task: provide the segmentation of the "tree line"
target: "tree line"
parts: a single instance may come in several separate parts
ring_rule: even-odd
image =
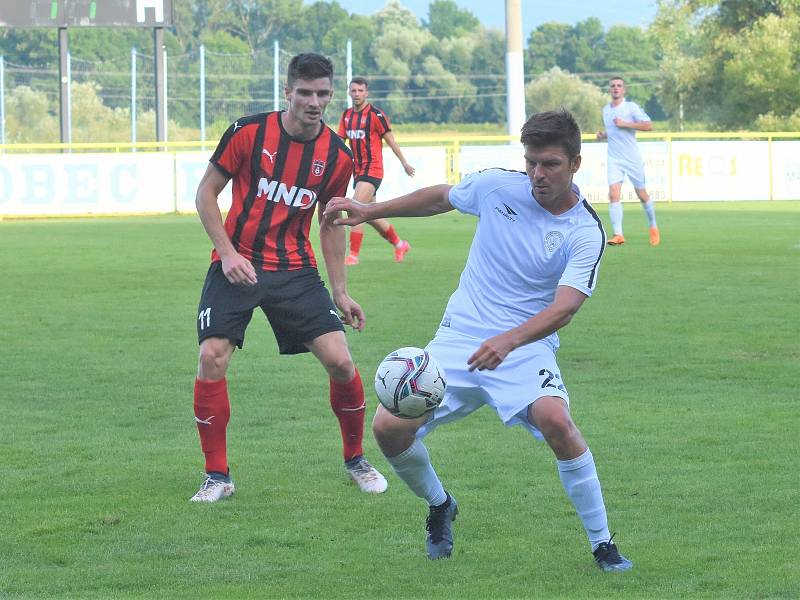
[[[389,113],[396,123],[505,123],[505,34],[498,29],[484,27],[472,13],[459,7],[454,0],[432,0],[426,18],[420,20],[398,0],[389,0],[383,9],[369,16],[351,13],[337,1],[306,4],[301,0],[176,0],[174,26],[164,35],[169,57],[176,57],[170,72],[170,126],[195,136],[198,122],[197,57],[201,44],[207,52],[207,97],[213,102],[212,127],[220,128],[243,113],[271,109],[272,45],[279,40],[282,60],[294,53],[312,50],[333,57],[337,70],[335,111],[344,106],[346,43],[351,39],[354,74],[369,77],[372,99]],[[585,131],[599,127],[600,106],[607,101],[606,84],[611,75],[625,76],[629,97],[643,106],[655,120],[668,120],[673,129],[685,120],[708,129],[800,129],[800,0],[660,0],[655,20],[647,29],[617,24],[606,30],[598,19],[590,18],[572,25],[546,22],[525,35],[526,110],[535,111],[563,105],[574,111]],[[69,31],[71,55],[91,67],[74,92],[93,118],[113,119],[116,131],[130,109],[128,65],[131,46],[153,55],[150,30],[75,28]],[[35,69],[58,64],[56,31],[44,29],[0,29],[0,51],[9,65],[28,66],[33,75],[7,68],[7,117],[12,125],[25,116],[14,111],[40,110],[43,123],[56,118],[58,86],[53,77],[37,77]],[[140,94],[150,94],[148,81],[143,79]],[[142,123],[150,124],[150,115],[143,115]]]

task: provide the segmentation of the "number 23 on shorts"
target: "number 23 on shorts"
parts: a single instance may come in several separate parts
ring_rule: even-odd
[[[554,373],[547,369],[541,369],[539,372],[539,376],[544,378],[541,385],[541,388],[554,388],[566,393],[566,389],[561,380],[560,374]]]

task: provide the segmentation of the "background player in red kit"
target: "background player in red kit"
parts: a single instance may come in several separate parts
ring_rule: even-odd
[[[374,202],[376,192],[382,181],[383,173],[382,141],[385,140],[400,161],[407,175],[414,177],[415,169],[406,160],[392,133],[388,116],[382,111],[367,103],[368,93],[368,81],[361,77],[355,77],[350,83],[348,92],[353,102],[352,108],[344,111],[340,120],[338,134],[349,141],[354,155],[355,165],[354,189],[353,198],[364,203]],[[410,247],[408,242],[399,238],[392,225],[385,218],[368,222],[385,239],[394,246],[396,262],[402,262]],[[350,252],[344,261],[349,265],[359,264],[358,258],[363,238],[363,224],[352,227],[350,234]]]
[[[364,326],[363,309],[347,294],[344,265],[345,233],[320,219],[320,241],[334,300],[321,281],[308,234],[317,204],[320,216],[328,199],[344,195],[353,170],[352,154],[340,138],[321,120],[332,95],[333,65],[320,54],[306,53],[293,57],[288,68],[286,95],[288,110],[254,115],[240,119],[226,130],[198,187],[196,205],[205,230],[214,245],[212,260],[201,295],[197,325],[200,353],[194,396],[194,411],[205,461],[206,479],[191,501],[214,502],[235,492],[227,461],[226,432],[230,411],[225,373],[236,347],[242,348],[245,331],[255,307],[261,308],[273,329],[281,354],[314,353],[330,377],[330,403],[340,423],[346,471],[364,492],[381,493],[388,487],[385,478],[364,459],[362,446],[365,406],[363,385],[348,348],[342,321],[360,331]],[[233,179],[233,202],[224,224],[217,202],[220,191]]]

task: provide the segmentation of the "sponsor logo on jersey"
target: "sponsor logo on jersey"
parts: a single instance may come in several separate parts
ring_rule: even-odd
[[[320,159],[315,159],[312,164],[312,171],[313,175],[317,176],[321,176],[325,168],[325,161],[319,160]]]
[[[277,153],[277,151],[271,153],[267,150],[266,149],[262,149],[262,153],[268,157],[270,161],[270,162],[274,164],[274,160]]]
[[[305,210],[313,207],[318,197],[314,191],[294,186],[288,187],[285,183],[275,180],[271,181],[263,176],[258,183],[258,189],[256,197],[266,196],[266,198],[276,203],[282,202],[288,206],[297,207]]]
[[[359,139],[366,139],[366,134],[365,130],[359,129],[347,129],[346,132],[347,137],[352,140]]]
[[[563,234],[559,231],[552,231],[547,233],[545,237],[544,242],[545,249],[548,254],[553,252],[559,248],[562,244],[564,240]]]
[[[495,206],[495,211],[511,222],[516,222],[518,214],[510,207],[506,204],[502,202],[502,208],[498,206]]]
[[[233,125],[233,132],[235,132],[240,128],[242,128],[242,125],[239,124],[238,119]]]

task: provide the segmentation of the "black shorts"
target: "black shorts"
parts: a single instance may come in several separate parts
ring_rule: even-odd
[[[361,176],[355,176],[354,179],[353,187],[355,190],[355,185],[360,182],[363,181],[367,182],[373,185],[376,193],[382,183],[382,179],[365,175]]]
[[[307,352],[305,344],[326,333],[345,330],[336,308],[316,269],[310,268],[287,271],[269,271],[257,270],[258,283],[251,287],[231,284],[224,275],[220,261],[215,261],[209,268],[202,292],[198,311],[197,324],[198,342],[210,337],[224,337],[242,349],[246,330],[255,307],[261,307],[272,328],[281,354],[295,354]]]

